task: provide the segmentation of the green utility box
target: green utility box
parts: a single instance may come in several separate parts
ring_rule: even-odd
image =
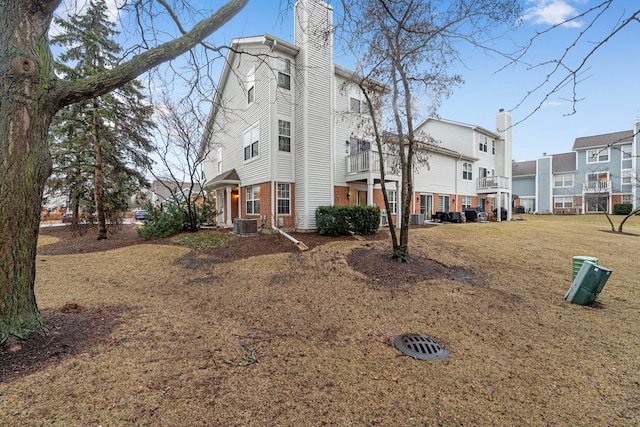
[[[570,288],[564,298],[566,300],[575,304],[592,306],[598,295],[602,290],[613,270],[601,266],[589,261],[584,261]]]
[[[572,261],[572,280],[576,280],[575,279],[580,269],[585,261],[589,261],[595,263],[593,264],[598,264],[598,258],[590,256],[574,256]]]

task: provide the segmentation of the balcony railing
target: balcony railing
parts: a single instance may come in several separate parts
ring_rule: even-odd
[[[589,192],[594,192],[607,191],[611,189],[611,182],[612,181],[609,180],[605,181],[587,181],[586,184],[586,190]]]
[[[492,176],[490,177],[485,177],[477,179],[477,190],[481,192],[488,192],[502,190],[510,190],[509,178],[504,176]]]
[[[380,172],[379,152],[370,150],[347,156],[346,160],[347,162],[347,174],[350,175],[372,172]],[[395,156],[389,155],[384,155],[384,162],[385,172],[391,174],[398,173],[396,171],[399,159]]]

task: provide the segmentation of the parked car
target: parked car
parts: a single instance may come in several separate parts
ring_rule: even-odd
[[[148,215],[148,212],[145,210],[139,210],[135,212],[134,217],[136,221],[141,221],[145,219]]]
[[[70,224],[72,223],[73,213],[69,211],[67,212],[65,212],[62,216],[62,223],[65,224]]]

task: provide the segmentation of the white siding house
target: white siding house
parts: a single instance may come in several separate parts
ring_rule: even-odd
[[[231,226],[237,218],[254,218],[269,228],[274,226],[286,229],[315,230],[315,210],[322,205],[384,205],[380,182],[379,157],[373,138],[364,131],[370,118],[363,95],[357,86],[351,82],[354,73],[333,63],[332,8],[322,0],[298,0],[295,6],[294,42],[290,43],[268,34],[232,40],[208,122],[202,150],[205,156],[203,171],[207,190],[216,194],[219,225]],[[420,127],[421,131],[432,135],[439,143],[423,145],[429,153],[429,167],[423,166],[414,173],[415,193],[411,211],[428,219],[438,210],[462,212],[465,206],[488,208],[495,206],[510,207],[511,145],[508,113],[500,112],[496,118],[496,131],[445,120],[427,119]],[[399,172],[386,169],[386,187],[393,200],[399,201]],[[372,83],[374,90],[381,92],[386,89]],[[488,145],[484,152],[479,142],[486,140]],[[385,162],[392,162],[394,158],[385,156]]]

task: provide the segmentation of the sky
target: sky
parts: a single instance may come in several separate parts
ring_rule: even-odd
[[[515,161],[532,160],[543,155],[570,152],[576,138],[633,129],[634,120],[640,120],[640,42],[640,25],[636,22],[629,25],[604,45],[593,57],[577,88],[577,97],[582,100],[576,104],[576,112],[572,115],[571,91],[565,91],[549,97],[531,117],[525,119],[542,101],[548,89],[531,95],[530,100],[517,107],[524,96],[542,82],[548,72],[548,68],[530,70],[524,65],[506,67],[506,60],[474,51],[462,52],[466,64],[454,70],[466,80],[463,86],[456,88],[452,96],[443,102],[438,114],[442,118],[480,126],[490,130],[495,129],[495,115],[501,108],[511,112],[514,123],[519,122],[513,129],[513,157]],[[602,0],[532,0],[521,2],[524,12],[522,23],[515,32],[506,34],[511,40],[504,40],[504,45],[523,44],[537,31],[542,31],[602,2]],[[291,20],[281,20],[273,2],[253,1],[216,35],[216,40],[230,40],[234,38],[268,33],[288,41],[293,41]],[[542,37],[534,43],[527,58],[531,63],[538,63],[559,57],[587,27],[592,15],[555,29],[546,37]],[[615,26],[618,21],[639,8],[635,1],[614,0],[611,6],[583,37],[582,49],[576,57],[582,58],[584,47],[589,49]],[[336,63],[349,67],[336,58]]]
[[[460,53],[465,62],[454,68],[453,72],[462,76],[465,84],[455,89],[453,95],[442,103],[438,114],[442,118],[480,126],[490,130],[495,129],[495,114],[501,109],[511,112],[515,124],[513,131],[513,157],[515,161],[532,160],[542,155],[569,152],[576,138],[633,129],[633,122],[640,119],[640,45],[640,25],[636,22],[628,25],[601,47],[589,61],[577,87],[578,102],[573,113],[571,85],[545,99],[550,89],[546,86],[533,93],[522,103],[523,98],[543,81],[549,71],[549,67],[529,67],[524,64],[510,66],[504,58],[468,49]],[[574,54],[569,55],[572,65],[626,17],[640,8],[635,0],[614,0],[594,25],[590,26],[594,13],[560,26],[545,35],[538,37],[524,59],[531,64],[537,64],[557,58],[584,32]],[[292,12],[283,16],[280,10],[287,0],[250,0],[247,6],[228,23],[211,37],[216,45],[228,44],[231,39],[268,33],[293,43]],[[521,23],[514,32],[499,31],[501,38],[495,46],[505,49],[525,44],[533,35],[599,4],[605,0],[521,0],[523,11]],[[199,1],[208,7],[214,7],[223,1],[191,0],[190,4],[196,8]],[[335,63],[350,68],[349,59],[336,58]],[[107,0],[111,3],[119,0]]]

